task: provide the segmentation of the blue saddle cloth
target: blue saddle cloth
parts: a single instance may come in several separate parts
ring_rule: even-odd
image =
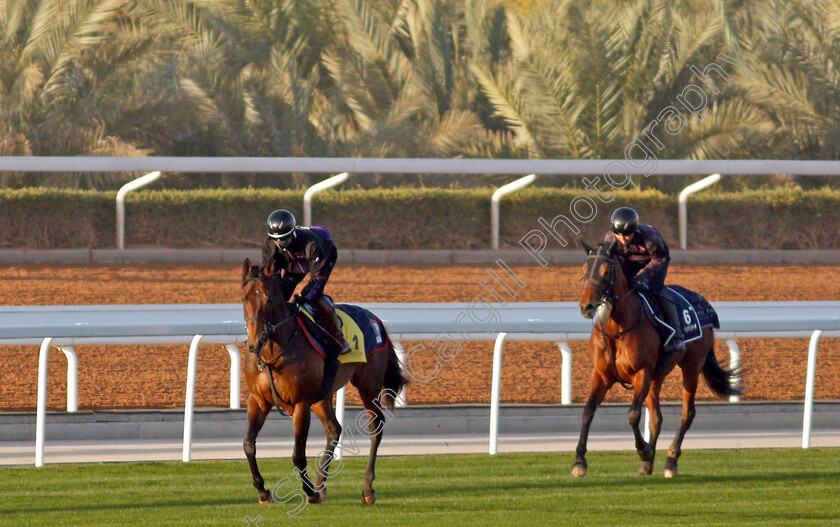
[[[666,285],[671,292],[671,296],[677,301],[677,314],[686,343],[700,339],[702,335],[702,328],[711,326],[715,328],[720,328],[717,312],[702,295],[678,285]],[[658,332],[664,346],[668,344],[675,333],[674,329],[668,324],[655,295],[650,295],[639,293],[638,294],[649,317],[654,321],[654,325]]]

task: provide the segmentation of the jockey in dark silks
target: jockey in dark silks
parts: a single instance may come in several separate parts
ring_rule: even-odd
[[[631,288],[649,291],[657,296],[670,325],[674,328],[675,334],[665,349],[669,353],[685,350],[684,337],[678,317],[675,302],[664,283],[670,261],[669,248],[658,230],[649,225],[639,224],[639,215],[630,207],[622,207],[615,210],[611,217],[611,229],[606,235],[604,241],[609,243],[618,240],[616,254]]]
[[[278,273],[282,272],[281,289],[286,301],[290,299],[297,285],[309,274],[311,279],[296,298],[300,301],[304,301],[316,308],[325,327],[341,347],[341,355],[352,350],[346,341],[340,328],[333,302],[323,292],[337,259],[337,250],[327,230],[321,226],[305,227],[297,227],[295,217],[288,211],[280,209],[271,213],[268,218],[268,233],[262,249],[263,265],[267,265],[273,260]]]

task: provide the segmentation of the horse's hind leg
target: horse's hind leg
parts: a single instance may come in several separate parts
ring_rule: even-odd
[[[371,441],[371,446],[364,479],[363,500],[363,504],[373,505],[376,500],[376,494],[372,485],[375,478],[375,467],[378,448],[381,442],[385,420],[378,395],[374,396],[368,391],[360,389],[359,392],[367,414],[365,419],[369,424],[369,430]]]
[[[329,470],[331,462],[334,458],[334,452],[339,440],[342,430],[341,426],[336,417],[330,395],[318,404],[312,407],[313,411],[323,423],[327,440],[326,448],[322,452],[316,464],[317,470],[316,486],[321,496],[321,502],[327,499],[326,479],[337,474],[330,474]],[[341,467],[338,468],[340,473]]]
[[[649,393],[645,401],[645,404],[649,411],[650,419],[650,445],[653,456],[648,460],[643,460],[638,474],[647,475],[652,475],[657,441],[661,430],[662,416],[660,406],[660,401],[661,381],[654,381],[651,385]]]
[[[273,502],[271,493],[266,490],[264,484],[264,480],[259,471],[256,459],[256,449],[255,444],[256,438],[260,431],[271,408],[264,405],[255,395],[250,394],[247,403],[247,427],[246,436],[243,443],[243,447],[253,478],[253,483],[259,494],[259,502],[264,504]]]
[[[582,419],[582,423],[579,442],[576,449],[576,456],[572,471],[572,475],[578,477],[582,477],[586,475],[587,471],[587,464],[585,455],[587,451],[587,443],[590,426],[597,408],[603,400],[610,385],[606,383],[598,373],[599,372],[593,370],[590,394],[585,404]]]
[[[676,476],[678,469],[678,460],[681,454],[681,445],[687,432],[691,425],[695,415],[695,396],[698,384],[699,376],[699,371],[689,371],[683,370],[683,401],[680,426],[674,439],[668,450],[665,467],[664,475],[669,478]]]

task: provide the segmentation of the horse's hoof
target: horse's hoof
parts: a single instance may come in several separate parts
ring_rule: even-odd
[[[676,458],[670,457],[666,459],[664,475],[667,478],[672,478],[676,476],[678,471],[677,461]]]
[[[270,504],[275,503],[273,497],[269,494],[267,498],[259,498],[259,503],[262,504]]]
[[[573,466],[572,471],[572,475],[576,477],[582,477],[586,476],[587,472],[587,468],[584,463],[576,462]]]
[[[653,471],[653,467],[652,463],[647,462],[643,462],[641,466],[638,471],[638,475],[648,476],[652,475]]]
[[[375,491],[369,496],[367,496],[363,494],[363,504],[367,505],[371,505],[375,504],[376,500],[376,495]]]
[[[307,499],[307,503],[314,504],[319,504],[323,502],[326,497],[322,492],[318,492],[316,493],[308,496]]]

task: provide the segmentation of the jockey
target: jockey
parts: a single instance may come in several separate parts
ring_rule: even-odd
[[[279,209],[272,212],[267,219],[268,233],[262,249],[263,265],[267,265],[273,260],[278,273],[282,270],[281,289],[286,301],[290,299],[295,288],[307,274],[310,274],[310,281],[295,298],[299,301],[304,301],[316,308],[327,330],[341,347],[341,354],[349,353],[351,349],[344,337],[339,325],[333,302],[323,292],[332,270],[337,260],[337,250],[327,230],[321,226],[305,227],[297,227],[295,218],[288,210]]]
[[[616,253],[623,270],[630,282],[631,288],[649,291],[657,296],[670,325],[674,328],[675,333],[665,352],[685,351],[684,337],[677,314],[676,304],[664,283],[670,260],[668,246],[657,229],[649,225],[639,223],[639,216],[633,208],[621,207],[614,211],[610,219],[611,229],[606,235],[604,241],[608,243],[618,240]]]

